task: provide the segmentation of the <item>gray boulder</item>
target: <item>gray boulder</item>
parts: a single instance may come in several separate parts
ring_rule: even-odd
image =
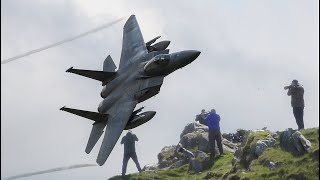
[[[236,150],[236,148],[239,146],[237,144],[233,143],[226,139],[222,139],[222,143],[224,148],[225,149],[230,152],[234,153]]]
[[[268,146],[267,145],[266,143],[261,141],[260,139],[256,144],[255,150],[254,153],[258,156],[260,156]]]
[[[179,144],[180,142],[182,146],[187,149],[194,149],[197,145],[198,147],[198,135],[200,135],[192,132],[190,133],[185,134],[182,138],[181,137]]]
[[[310,150],[311,146],[311,142],[304,137],[301,133],[302,132],[297,131],[293,133],[292,136],[294,144],[294,145],[299,152],[305,152],[303,151],[308,152]]]
[[[201,172],[203,171],[203,167],[201,162],[200,161],[196,159],[192,159],[189,164],[189,171],[193,171],[197,173]]]
[[[163,168],[170,167],[176,160],[177,162],[177,160],[174,155],[176,150],[176,145],[171,145],[173,146],[166,146],[162,149],[158,155],[158,160],[159,168]]]
[[[266,138],[268,139],[261,140],[266,143],[268,147],[272,147],[275,146],[276,142],[276,139],[275,139],[271,136],[270,135]]]
[[[194,132],[185,134],[182,138],[181,138],[179,143],[181,143],[183,147],[190,150],[193,149],[193,150],[196,149],[206,152],[210,151],[209,150],[208,142],[209,144],[208,137],[208,133],[206,132],[202,132],[196,131]]]
[[[202,151],[198,150],[198,151],[194,153],[196,159],[197,159],[201,161],[207,160],[209,157],[210,156],[206,153]]]
[[[187,124],[184,129],[180,135],[180,139],[182,139],[183,136],[189,133],[196,132],[194,131],[204,132],[208,132],[208,127],[204,125],[194,122],[192,123]]]
[[[198,150],[206,152],[209,152],[209,145],[208,132],[203,132],[199,134],[197,138],[198,138]]]
[[[225,140],[226,139],[231,142],[233,141],[234,135],[233,133],[223,133],[222,136]]]
[[[303,153],[308,152],[311,146],[311,142],[304,137],[301,133],[300,131],[295,131],[291,129],[293,128],[290,128],[280,134],[280,146],[287,151],[297,153]]]
[[[295,152],[296,150],[296,149],[293,144],[293,140],[292,135],[295,131],[291,128],[288,128],[288,129],[280,134],[280,146],[287,151]]]
[[[156,172],[158,169],[158,165],[156,164],[147,164],[149,165],[145,165],[142,170],[142,171],[149,172]]]
[[[209,147],[208,132],[202,132],[196,131],[194,132],[185,134],[180,140],[180,142],[184,148],[191,150],[195,150],[197,149],[204,152],[208,153],[209,151]],[[222,139],[222,143],[224,151],[227,151],[233,153],[235,152],[237,145],[231,142],[226,139]],[[215,152],[218,153],[218,147],[216,143],[215,148]]]
[[[271,136],[268,136],[267,139],[262,140],[258,140],[256,144],[255,153],[255,155],[259,156],[264,152],[266,148],[271,147],[272,147],[276,144],[276,140]]]
[[[181,159],[173,163],[170,167],[170,169],[173,168],[178,168],[187,163],[188,162],[183,159]]]
[[[241,143],[243,140],[243,138],[247,131],[243,129],[238,129],[237,128],[236,133],[223,133],[222,136],[223,138],[228,140],[229,141],[233,143]]]
[[[189,150],[185,148],[179,143],[177,147],[176,152],[179,153],[188,160],[189,159],[195,158],[195,157],[194,153]]]

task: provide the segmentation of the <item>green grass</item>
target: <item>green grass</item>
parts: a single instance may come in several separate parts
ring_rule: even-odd
[[[265,131],[261,132],[250,132],[249,136],[248,134],[248,139],[246,144],[243,150],[243,154],[241,160],[240,158],[240,162],[241,166],[247,169],[249,166],[250,161],[249,159],[249,163],[247,159],[249,154],[252,154],[252,150],[253,152],[255,149],[256,144],[258,140],[262,140],[266,138],[270,133]],[[248,157],[252,159],[256,157]]]
[[[245,169],[240,169],[235,175],[241,178],[246,177],[250,179],[288,179],[295,176],[302,175],[307,179],[319,179],[319,161],[316,156],[319,152],[319,139],[318,128],[308,129],[300,131],[307,139],[311,141],[312,145],[311,150],[307,153],[302,155],[298,155],[290,152],[284,151],[278,146],[271,148],[267,148],[261,156],[251,162],[249,171],[245,171]],[[265,165],[268,160],[280,164],[280,167],[277,169],[271,170]]]
[[[222,177],[226,176],[226,179],[241,179],[243,180],[248,179],[252,180],[269,179],[271,180],[286,179],[297,177],[304,179],[319,179],[319,162],[318,158],[319,148],[319,128],[304,129],[301,132],[307,139],[311,141],[312,146],[309,152],[302,155],[298,155],[290,152],[285,151],[278,145],[272,148],[267,148],[262,155],[253,159],[249,167],[249,170],[243,166],[239,161],[237,164],[237,171],[232,174],[227,174],[232,168],[231,161],[234,155],[228,152],[222,156],[217,156],[212,162],[208,162],[207,169],[200,173],[195,173],[188,170],[188,164],[178,168],[159,171],[155,173],[148,173],[146,172],[133,174],[122,177],[118,175],[110,180],[116,180],[120,179],[127,180],[139,180],[162,179],[172,180],[176,179],[187,180],[202,180],[210,172],[210,179],[225,179]],[[249,153],[255,145],[258,140],[263,139],[270,133],[267,132],[253,132],[249,134],[248,141],[245,147],[245,153]],[[280,164],[279,168],[271,170],[265,165],[268,160]],[[277,144],[279,144],[279,140],[277,140]]]
[[[215,157],[214,161],[210,163],[209,169],[203,171],[203,172],[199,173],[195,173],[191,171],[188,171],[188,164],[182,166],[178,168],[170,169],[161,171],[161,170],[156,173],[151,173],[145,172],[132,174],[124,176],[125,177],[117,176],[110,179],[112,180],[120,180],[118,179],[127,180],[139,180],[160,179],[164,179],[171,180],[175,179],[190,180],[202,180],[205,175],[209,172],[213,173],[216,177],[222,177],[225,173],[229,171],[232,166],[231,165],[231,159],[233,158],[233,154],[227,152],[223,156],[219,156]]]

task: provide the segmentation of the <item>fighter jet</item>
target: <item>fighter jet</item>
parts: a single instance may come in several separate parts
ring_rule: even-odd
[[[141,113],[143,107],[134,111],[136,105],[158,94],[163,83],[164,77],[177,70],[191,63],[200,55],[200,51],[192,50],[182,51],[169,54],[169,50],[165,48],[169,47],[170,41],[163,41],[156,44],[152,45],[160,36],[157,37],[150,41],[145,43],[135,15],[131,15],[124,25],[123,34],[122,50],[118,71],[110,55],[105,59],[103,66],[103,71],[83,70],[79,69],[69,68],[66,72],[72,73],[100,81],[102,82],[103,88],[101,92],[102,101],[98,107],[98,112],[92,112],[64,107],[61,110],[89,119],[94,121],[90,136],[86,147],[85,152],[89,154],[103,133],[103,129],[106,127],[104,137],[98,155],[96,162],[101,166],[105,163],[119,138],[123,130],[127,130],[137,127],[153,118],[157,112],[149,111]]]

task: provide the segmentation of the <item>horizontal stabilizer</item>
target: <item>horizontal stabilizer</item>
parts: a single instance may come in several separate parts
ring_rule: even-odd
[[[114,79],[116,74],[116,72],[97,71],[89,70],[73,69],[73,66],[66,71],[72,73],[86,77],[97,80],[103,82],[108,82]]]
[[[102,114],[97,112],[93,112],[81,110],[68,108],[66,107],[62,107],[60,110],[68,112],[85,118],[98,122],[107,121],[108,115],[109,114]]]

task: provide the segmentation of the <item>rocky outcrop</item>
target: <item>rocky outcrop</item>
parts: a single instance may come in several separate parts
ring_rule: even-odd
[[[251,164],[252,161],[262,155],[266,149],[273,147],[280,144],[281,147],[287,151],[293,151],[302,153],[310,150],[311,144],[300,132],[289,129],[283,132],[272,133],[264,127],[264,129],[252,130],[248,130],[238,129],[236,133],[224,134],[222,140],[224,151],[233,152],[234,156],[230,163],[232,164],[232,168],[229,173],[225,174],[226,176],[237,177],[232,175],[237,172],[239,168],[238,164],[241,163],[245,170],[250,170]],[[158,163],[157,168],[162,169],[178,168],[185,164],[189,165],[188,171],[192,171],[196,173],[203,172],[213,164],[213,159],[210,159],[208,154],[209,150],[208,131],[208,127],[198,123],[190,123],[185,127],[180,135],[180,140],[178,144],[179,145],[165,146],[158,155]],[[281,164],[267,160],[264,162],[264,166],[268,167],[270,171],[278,169]],[[209,174],[207,178],[212,176],[216,177],[216,175]],[[149,170],[155,169],[153,165]],[[218,154],[218,149],[216,149],[216,154]]]
[[[198,149],[205,152],[209,152],[209,148],[208,143],[209,142],[208,137],[208,132],[204,132],[194,131],[195,132],[185,134],[182,138],[181,138],[179,143],[181,143],[184,148],[192,150]]]
[[[302,132],[297,131],[296,132],[292,134],[292,138],[293,138],[294,145],[296,148],[300,153],[307,152],[310,150],[311,146],[311,142],[304,137],[301,133]]]
[[[245,168],[249,168],[251,161],[259,157],[267,148],[272,147],[276,145],[276,140],[274,134],[269,131],[265,129],[263,130],[254,130],[246,131],[245,135],[243,136],[243,140],[239,146],[237,148],[234,154],[234,157],[231,162],[233,166],[237,164],[236,163],[240,161],[240,162]],[[256,139],[256,133],[260,133],[262,137],[265,136],[265,138],[261,139]]]
[[[280,134],[280,145],[284,150],[295,153],[300,154],[302,154],[308,152],[311,147],[311,142],[304,137],[301,133],[301,132],[293,130],[290,128]]]
[[[259,156],[263,153],[266,148],[275,146],[276,142],[276,141],[273,137],[269,135],[266,139],[262,140],[258,140],[256,144],[255,151],[254,150],[255,155]]]
[[[208,159],[209,157],[208,153],[209,151],[208,128],[207,126],[195,122],[186,125],[181,134],[179,143],[176,145],[168,146],[164,147],[158,155],[158,166],[160,169],[167,168],[176,168],[188,163],[192,166],[190,170],[197,172],[200,168],[197,164]],[[222,141],[224,151],[227,151],[232,153],[236,152],[237,144],[233,143],[228,140],[223,138]],[[218,154],[218,148],[216,144],[216,154]],[[183,148],[185,150],[179,152],[179,148]],[[191,157],[187,154],[193,154],[195,157]]]
[[[294,152],[296,152],[296,150],[293,144],[293,140],[292,135],[295,131],[291,128],[288,128],[288,129],[280,134],[280,144],[281,148],[282,148],[287,151]]]
[[[198,132],[208,132],[208,127],[198,123],[194,122],[192,123],[187,124],[180,135],[180,139],[182,139],[183,136],[189,133]]]
[[[189,123],[184,129],[180,136],[180,142],[184,148],[191,150],[199,150],[208,153],[209,151],[208,127],[198,123]],[[223,137],[222,142],[224,151],[228,151],[234,153],[236,149],[237,145],[238,144],[233,143],[228,140],[224,138]],[[216,154],[218,154],[218,148],[216,144],[215,148]]]
[[[189,171],[192,171],[198,173],[203,171],[203,167],[201,161],[200,161],[196,159],[192,159],[189,164]]]
[[[243,139],[247,131],[243,129],[238,129],[237,128],[236,133],[224,133],[222,134],[223,138],[228,140],[229,141],[233,143],[239,143],[243,142]]]
[[[171,145],[173,146],[165,146],[158,155],[158,167],[161,168],[167,168],[171,166],[173,164],[179,160],[176,156],[175,158],[176,149],[176,145]]]
[[[142,170],[142,171],[151,173],[152,172],[156,172],[158,168],[158,164],[148,164],[144,166]]]

